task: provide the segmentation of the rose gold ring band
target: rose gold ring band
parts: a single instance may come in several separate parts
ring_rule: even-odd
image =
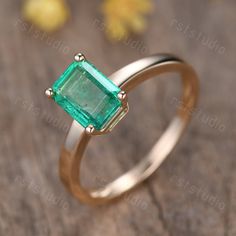
[[[90,190],[81,185],[80,176],[80,168],[83,155],[89,141],[92,136],[87,133],[84,128],[75,121],[73,122],[61,152],[60,165],[60,175],[63,182],[70,192],[77,198],[83,202],[91,204],[101,204],[118,197],[125,193],[150,176],[161,164],[173,149],[182,135],[191,117],[191,112],[195,107],[198,95],[198,79],[196,74],[192,67],[176,57],[168,54],[157,54],[137,61],[128,65],[114,73],[109,78],[127,94],[137,86],[146,80],[164,73],[178,73],[182,79],[183,91],[181,101],[181,105],[178,109],[175,116],[166,130],[147,155],[132,169],[104,187],[96,190]]]

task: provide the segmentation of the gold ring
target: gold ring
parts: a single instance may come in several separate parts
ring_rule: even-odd
[[[60,176],[67,189],[77,198],[83,202],[91,204],[101,204],[116,198],[122,195],[133,188],[141,182],[149,177],[161,164],[174,148],[186,127],[191,117],[191,112],[195,107],[198,95],[198,78],[193,68],[182,60],[172,55],[166,54],[158,54],[141,59],[128,65],[114,73],[108,78],[104,75],[87,60],[83,54],[79,53],[75,57],[72,63],[50,89],[46,89],[46,95],[60,105],[74,119],[61,152],[60,165]],[[110,132],[128,112],[128,93],[141,83],[153,77],[169,72],[178,73],[182,79],[183,90],[181,104],[178,108],[175,116],[165,131],[148,154],[132,169],[104,187],[95,190],[91,190],[81,185],[80,176],[80,168],[83,155],[88,143],[93,136],[98,135],[103,135]]]

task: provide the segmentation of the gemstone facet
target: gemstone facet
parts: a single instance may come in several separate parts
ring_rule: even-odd
[[[120,109],[122,105],[121,101],[119,100],[118,95],[121,89],[117,86],[90,63],[86,60],[81,61],[74,61],[53,85],[53,98],[57,104],[61,106],[71,117],[81,124],[85,128],[89,125],[93,125],[96,130],[101,130],[116,114]]]

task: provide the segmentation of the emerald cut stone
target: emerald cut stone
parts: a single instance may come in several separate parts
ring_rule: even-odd
[[[117,96],[121,89],[117,86],[90,63],[85,60],[83,61],[76,61],[72,63],[54,84],[52,88],[53,90],[53,98],[57,104],[58,104],[74,119],[78,122],[84,127],[87,127],[89,125],[93,125],[97,130],[101,130],[115,115],[122,105],[120,101]]]

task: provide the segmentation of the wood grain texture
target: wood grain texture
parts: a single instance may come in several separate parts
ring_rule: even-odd
[[[105,235],[148,236],[156,235],[167,236],[211,236],[236,236],[236,172],[235,147],[236,131],[235,126],[236,118],[235,95],[236,84],[235,75],[236,38],[235,23],[236,1],[182,0],[175,1],[155,0],[155,8],[145,35],[133,39],[127,43],[113,44],[109,43],[104,35],[99,9],[100,1],[70,1],[72,8],[72,18],[63,30],[51,36],[43,34],[30,26],[23,23],[20,18],[20,1],[1,0],[0,12],[0,134],[0,235],[33,236],[50,235],[54,236],[69,235],[101,236]],[[201,94],[198,107],[193,116],[193,122],[178,146],[152,178],[147,181],[121,201],[111,205],[93,208],[79,203],[67,193],[58,177],[58,162],[59,152],[71,120],[61,109],[44,97],[44,89],[50,86],[71,60],[74,52],[82,51],[95,65],[108,75],[123,66],[150,53],[167,52],[177,54],[192,64],[199,74],[201,86]],[[112,135],[97,138],[91,142],[84,164],[84,183],[95,186],[102,185],[131,167],[145,154],[167,125],[177,105],[175,98],[179,93],[179,83],[172,75],[163,77],[147,82],[130,96],[131,113],[119,126]]]

